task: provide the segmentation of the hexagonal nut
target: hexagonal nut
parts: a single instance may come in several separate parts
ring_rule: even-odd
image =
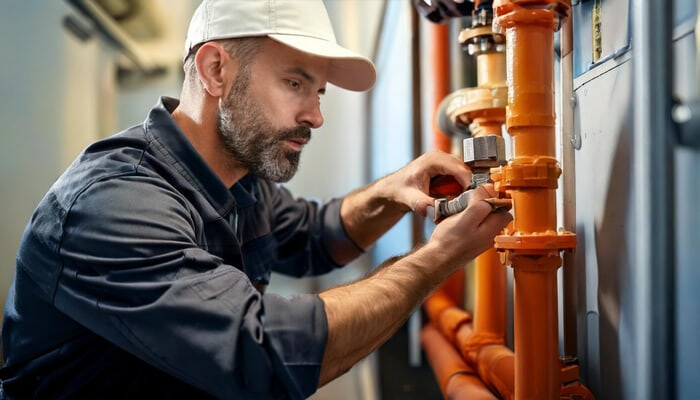
[[[470,138],[463,140],[464,162],[473,167],[481,167],[488,168],[506,164],[507,162],[505,152],[505,142],[502,137],[494,135],[483,136]]]

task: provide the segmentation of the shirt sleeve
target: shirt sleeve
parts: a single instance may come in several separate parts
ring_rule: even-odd
[[[277,272],[297,277],[319,275],[346,264],[363,254],[363,250],[350,239],[341,220],[340,213],[341,199],[333,199],[323,204],[303,199],[295,199],[287,188],[267,182],[261,184],[264,197],[271,203],[272,230],[278,244],[278,262],[272,268]]]
[[[304,398],[316,391],[327,334],[327,323],[323,303],[317,295],[302,295],[288,299],[272,295],[262,295],[256,291],[244,273],[197,246],[194,226],[198,216],[181,196],[159,180],[146,177],[130,176],[93,183],[73,204],[67,217],[60,249],[63,265],[54,298],[55,306],[81,324],[117,346],[168,373],[219,398]]]

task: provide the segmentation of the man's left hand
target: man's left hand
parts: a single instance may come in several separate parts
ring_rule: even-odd
[[[424,154],[394,173],[384,178],[384,182],[388,197],[407,211],[411,210],[425,217],[427,207],[433,205],[435,199],[429,195],[430,179],[439,175],[450,175],[465,189],[471,185],[471,171],[463,162],[453,155],[439,151],[432,151]]]

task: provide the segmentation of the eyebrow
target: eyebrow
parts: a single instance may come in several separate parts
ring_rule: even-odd
[[[300,67],[292,67],[288,69],[287,68],[286,72],[296,74],[302,77],[310,82],[310,83],[315,84],[316,80],[313,76],[304,69]],[[320,94],[325,94],[325,87],[318,90]]]

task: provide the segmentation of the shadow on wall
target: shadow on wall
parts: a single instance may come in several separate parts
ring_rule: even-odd
[[[628,103],[624,118],[618,119],[623,122],[619,128],[617,145],[614,151],[602,217],[596,225],[595,242],[598,270],[598,294],[597,298],[599,314],[598,318],[601,386],[603,398],[622,399],[622,394],[620,326],[622,311],[623,293],[628,293],[632,288],[623,288],[622,285],[631,285],[630,265],[631,259],[623,240],[626,236],[626,229],[630,224],[629,202],[632,178],[631,158],[632,136],[631,102]],[[611,92],[615,93],[614,85]],[[619,83],[616,79],[615,86]]]

